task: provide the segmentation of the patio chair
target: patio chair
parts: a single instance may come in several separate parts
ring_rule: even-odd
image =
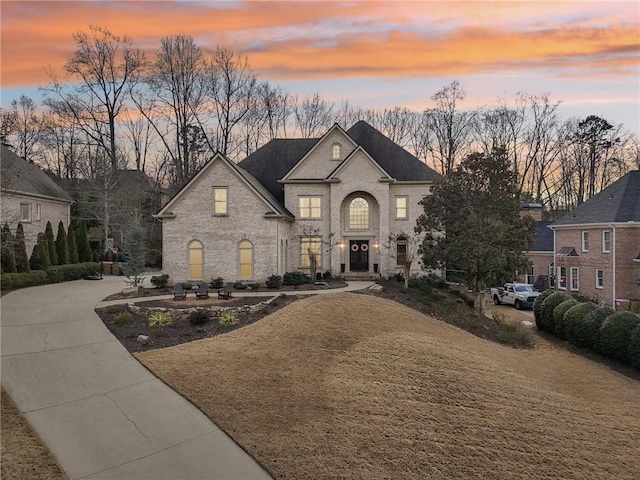
[[[173,288],[174,300],[180,300],[178,299],[186,300],[187,293],[184,289],[181,283],[176,283]]]
[[[195,293],[196,297],[196,301],[197,300],[201,298],[209,298],[209,295],[208,284],[203,282],[199,286]]]
[[[234,287],[234,283],[230,282],[232,283],[227,283],[225,287],[223,288],[218,290],[218,298],[227,300],[231,298],[232,298],[232,292]]]

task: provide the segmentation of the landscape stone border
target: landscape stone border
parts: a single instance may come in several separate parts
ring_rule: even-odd
[[[127,308],[131,313],[144,316],[149,316],[159,312],[169,314],[174,321],[188,320],[191,314],[197,311],[209,311],[212,317],[219,317],[222,313],[230,311],[239,313],[256,313],[268,307],[278,296],[274,296],[265,301],[256,304],[230,307],[215,305],[204,307],[175,308],[165,307],[153,307],[139,306],[133,303],[128,303]]]

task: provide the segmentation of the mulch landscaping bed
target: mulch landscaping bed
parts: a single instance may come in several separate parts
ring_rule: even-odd
[[[258,312],[252,313],[240,313],[237,318],[239,322],[233,326],[219,327],[215,317],[203,325],[193,325],[187,320],[176,321],[170,325],[159,327],[150,327],[146,316],[131,314],[132,322],[118,325],[115,320],[118,315],[128,311],[126,305],[119,305],[95,309],[97,313],[111,332],[123,345],[130,352],[139,352],[153,349],[162,348],[211,337],[237,329],[253,323],[281,308],[302,298],[302,296],[286,295],[275,298],[268,307]],[[266,301],[269,297],[240,297],[228,300],[219,300],[215,299],[199,300],[192,299],[184,300],[153,300],[137,303],[138,306],[175,308],[209,307],[213,305],[236,307],[255,304]],[[137,341],[138,335],[144,335],[149,337],[149,343],[144,344]]]

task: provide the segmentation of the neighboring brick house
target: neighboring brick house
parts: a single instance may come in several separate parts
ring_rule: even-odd
[[[299,269],[308,270],[310,248],[318,258],[317,272],[376,274],[386,276],[403,271],[396,257],[402,257],[406,245],[401,241],[388,247],[390,235],[412,235],[416,221],[421,212],[420,200],[430,192],[430,185],[440,177],[437,173],[362,120],[346,131],[334,124],[320,139],[273,139],[237,165],[217,153],[156,215],[163,225],[163,270],[175,280],[205,280],[220,276],[226,280],[263,281],[269,276]],[[420,265],[415,261],[414,270],[419,271]]]
[[[4,145],[0,145],[1,202],[2,206],[2,225],[8,222],[14,234],[18,223],[22,223],[24,231],[27,254],[30,255],[33,247],[36,243],[38,233],[45,231],[47,222],[51,222],[55,236],[60,220],[68,230],[70,219],[70,207],[74,200],[43,171],[37,166],[24,160]]]
[[[640,169],[629,173],[551,225],[554,235],[554,260],[556,276],[556,288],[575,294],[591,298],[595,301],[609,305],[626,303],[630,300],[640,300],[640,255]]]

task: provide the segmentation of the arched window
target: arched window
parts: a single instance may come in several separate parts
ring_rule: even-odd
[[[189,243],[188,248],[189,270],[189,278],[194,279],[202,279],[204,276],[204,262],[203,247],[202,243],[196,240],[194,240]]]
[[[332,160],[340,160],[341,149],[341,145],[336,143],[332,145]]]
[[[406,263],[407,255],[407,238],[401,235],[396,238],[396,253],[397,265],[403,265]]]
[[[362,230],[369,229],[369,203],[363,197],[356,197],[350,202],[349,211],[349,228],[351,229]]]
[[[244,280],[248,280],[253,279],[253,246],[251,242],[247,240],[243,240],[238,244],[239,256],[238,254],[239,262],[239,279]]]

